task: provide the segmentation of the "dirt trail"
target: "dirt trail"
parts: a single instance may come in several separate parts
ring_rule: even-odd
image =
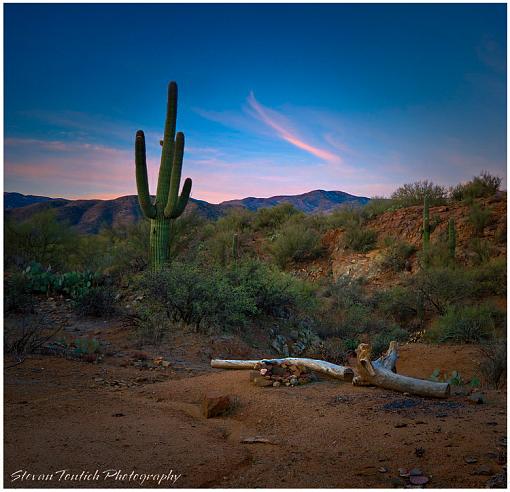
[[[409,397],[379,389],[354,387],[350,384],[324,379],[312,384],[291,388],[261,388],[250,385],[247,371],[225,371],[215,370],[193,377],[170,373],[165,381],[115,390],[96,381],[100,378],[135,378],[142,373],[134,367],[124,368],[111,364],[108,357],[101,366],[50,357],[34,357],[5,372],[5,486],[13,487],[139,487],[136,481],[114,479],[76,482],[62,481],[11,481],[11,474],[21,469],[37,475],[65,469],[73,472],[120,469],[125,472],[181,474],[174,487],[401,487],[405,484],[398,476],[398,467],[418,467],[431,478],[430,487],[483,487],[489,476],[473,474],[485,465],[491,474],[503,470],[497,461],[506,432],[506,392],[487,391],[487,404],[469,405],[463,396],[453,396],[445,402]],[[476,347],[435,347],[416,344],[403,347],[398,367],[399,372],[427,378],[435,367],[459,371],[466,379],[473,375]],[[205,420],[200,414],[199,406],[202,395],[207,392],[237,395],[240,404],[230,416]],[[271,444],[242,444],[241,439],[256,436],[267,438]],[[465,456],[476,457],[477,463],[466,464]],[[425,448],[423,457],[415,456],[415,449]],[[163,481],[161,487],[172,487],[171,481]],[[153,481],[144,486],[159,486]]]

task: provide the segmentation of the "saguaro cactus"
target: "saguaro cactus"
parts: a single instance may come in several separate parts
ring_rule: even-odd
[[[169,242],[173,221],[182,214],[188,202],[193,181],[186,177],[180,197],[179,193],[185,140],[182,132],[176,133],[177,95],[177,85],[174,81],[169,83],[168,90],[167,112],[163,139],[161,143],[162,147],[161,161],[155,202],[153,204],[149,192],[144,131],[138,130],[136,134],[135,147],[136,179],[139,203],[143,213],[150,221],[150,241],[149,256],[151,268],[155,270],[161,269],[168,260],[169,254]]]
[[[449,258],[453,260],[455,259],[456,243],[456,237],[455,222],[453,218],[449,218],[448,231],[448,244]]]
[[[423,220],[423,250],[426,254],[429,248],[430,236],[429,210],[429,198],[427,194],[424,197]]]

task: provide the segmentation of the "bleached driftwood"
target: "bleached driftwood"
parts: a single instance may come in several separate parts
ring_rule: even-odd
[[[225,369],[255,369],[257,364],[263,363],[276,364],[281,364],[285,362],[299,366],[305,367],[311,370],[325,374],[334,378],[346,381],[352,381],[354,374],[353,370],[350,368],[315,359],[305,358],[291,358],[266,359],[256,360],[227,360],[215,359],[211,360],[211,367]]]
[[[398,347],[397,342],[391,341],[387,352],[375,361],[370,360],[371,352],[369,344],[360,344],[356,350],[357,358],[357,374],[352,381],[354,385],[372,385],[396,391],[427,397],[445,398],[449,396],[450,392],[450,385],[446,383],[434,382],[410,377],[397,374],[395,366],[398,358]]]

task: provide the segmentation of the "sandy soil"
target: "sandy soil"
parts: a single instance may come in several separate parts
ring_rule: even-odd
[[[119,357],[106,357],[102,364],[93,364],[47,356],[35,356],[5,371],[5,445],[4,486],[9,487],[140,487],[141,477],[129,480],[130,473],[180,475],[176,482],[164,479],[160,487],[404,487],[405,481],[399,477],[398,468],[419,467],[430,479],[428,487],[483,487],[492,474],[503,470],[497,459],[506,440],[506,391],[486,391],[487,404],[469,404],[463,395],[454,395],[445,402],[415,398],[375,388],[362,388],[325,378],[308,385],[291,388],[261,388],[250,385],[247,371],[210,370],[205,363],[196,363],[192,371],[176,367],[163,371],[151,371],[121,366]],[[471,377],[476,366],[476,347],[437,347],[414,344],[402,348],[397,371],[414,376],[428,377],[436,367],[459,371],[464,378]],[[229,416],[207,419],[200,415],[200,402],[205,393],[236,395],[239,403]],[[59,469],[76,474],[99,471],[98,480],[59,480]],[[12,474],[19,470],[35,475],[54,473],[52,480],[12,480]],[[115,379],[135,383],[139,377],[147,378],[130,387],[115,388],[104,382]],[[109,468],[129,474],[124,480],[112,477],[105,481],[103,472]],[[243,444],[242,439],[256,436],[268,439],[269,443]],[[157,480],[146,479],[144,487],[158,487]],[[476,458],[476,463],[466,464],[465,456]],[[423,457],[416,456],[416,448],[425,449]]]

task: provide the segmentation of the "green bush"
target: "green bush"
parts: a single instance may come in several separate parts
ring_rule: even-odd
[[[255,260],[246,260],[232,265],[226,269],[196,264],[187,264],[177,261],[172,263],[171,268],[155,273],[148,273],[141,279],[146,301],[163,309],[169,319],[190,325],[201,331],[239,331],[250,322],[262,316],[287,317],[293,312],[312,308],[315,300],[312,290],[308,285]]]
[[[147,344],[158,345],[162,342],[169,329],[170,323],[168,318],[162,310],[156,309],[152,306],[140,305],[137,309],[133,318],[136,326],[136,334],[140,346]]]
[[[502,180],[500,177],[492,175],[486,171],[482,171],[480,175],[475,177],[467,183],[457,185],[450,190],[450,195],[452,199],[457,201],[466,200],[472,200],[476,198],[488,197],[494,195],[500,188]]]
[[[478,287],[467,271],[462,269],[440,268],[429,268],[431,269],[421,271],[412,278],[407,281],[406,286],[414,291],[422,299],[426,309],[431,309],[441,315],[445,314],[449,306],[456,304],[464,300],[476,297]]]
[[[188,325],[194,326],[197,331],[209,331],[213,329],[240,330],[248,321],[249,317],[255,313],[256,307],[252,301],[240,287],[229,285],[226,277],[216,268],[208,268],[193,264],[186,264],[176,261],[170,267],[159,272],[146,274],[142,282],[144,288],[146,292],[146,298],[161,305],[171,320],[183,322]]]
[[[359,207],[345,206],[341,206],[336,208],[332,213],[326,216],[327,227],[330,229],[337,228],[344,228],[348,227],[361,226],[363,222],[362,209]]]
[[[13,273],[5,276],[4,285],[4,309],[5,313],[17,312],[19,311],[32,310],[34,303],[34,299],[31,293],[29,282],[26,275],[18,272]]]
[[[401,271],[405,269],[407,261],[416,251],[415,247],[403,241],[400,241],[394,238],[387,238],[386,240],[387,248],[384,256],[382,260],[382,266],[395,272]]]
[[[351,249],[357,252],[367,252],[371,250],[375,247],[377,240],[377,235],[376,231],[370,229],[357,227],[358,226],[350,226],[346,228],[343,237],[343,244],[345,248]]]
[[[277,237],[270,245],[270,249],[277,263],[281,267],[285,267],[291,262],[297,262],[316,258],[321,254],[322,250],[320,234],[315,230],[307,227],[304,223],[286,223],[279,231]]]
[[[109,286],[99,286],[81,290],[81,291],[76,294],[73,304],[75,309],[81,314],[86,316],[103,317],[108,317],[114,314],[115,310],[115,300],[116,292]]]
[[[472,225],[476,235],[482,235],[484,231],[485,227],[491,223],[492,216],[492,212],[490,209],[482,208],[479,203],[474,203],[470,208],[468,218],[469,221]]]
[[[396,321],[400,323],[409,323],[412,319],[421,314],[420,303],[420,298],[416,290],[399,285],[377,292],[374,297],[374,302],[379,310],[386,316],[389,316]]]
[[[282,203],[272,207],[267,207],[259,209],[255,214],[253,221],[253,227],[257,230],[269,229],[273,230],[281,226],[291,217],[297,214],[302,214],[294,206],[288,203]]]
[[[471,269],[466,272],[466,276],[474,287],[474,297],[489,296],[506,296],[507,291],[506,287],[507,283],[507,265],[506,258],[495,258],[481,265]]]
[[[484,380],[487,385],[492,388],[499,389],[505,386],[506,382],[507,360],[507,346],[506,339],[498,339],[483,345],[480,349],[481,357],[479,369]]]
[[[272,266],[257,260],[249,259],[237,263],[227,270],[226,275],[229,283],[235,286],[242,287],[253,300],[257,309],[256,315],[261,315],[282,318],[288,318],[294,313],[312,314],[317,308],[317,301],[313,286],[286,273],[280,271]]]
[[[391,341],[403,342],[408,340],[409,336],[408,332],[400,327],[396,325],[391,325],[383,331],[374,336],[371,342],[372,348],[372,353],[373,357],[378,357],[387,350]]]
[[[67,225],[58,221],[54,210],[47,210],[36,214],[25,221],[17,222],[10,220],[5,221],[5,236],[4,240],[5,250],[5,259],[8,264],[15,264],[23,267],[33,261],[47,266],[51,265],[55,269],[67,269],[75,255],[78,248],[79,236]]]
[[[488,262],[491,256],[493,249],[490,243],[486,240],[479,238],[472,238],[469,242],[469,250],[471,257],[472,263],[475,265],[480,265]]]
[[[399,208],[398,203],[392,199],[380,197],[375,197],[370,199],[370,201],[361,208],[361,214],[363,218],[369,220],[374,218],[388,211],[393,211]]]
[[[431,206],[444,204],[446,202],[447,194],[446,188],[435,184],[427,180],[405,184],[392,193],[391,198],[397,207],[407,207],[417,205],[422,205],[426,194],[429,198],[429,202]]]
[[[489,340],[493,338],[497,331],[503,329],[505,322],[505,313],[489,304],[485,303],[480,305],[458,306],[451,306],[445,314],[435,320],[427,334],[427,338],[432,341],[440,343],[448,342],[461,343],[477,343]]]

